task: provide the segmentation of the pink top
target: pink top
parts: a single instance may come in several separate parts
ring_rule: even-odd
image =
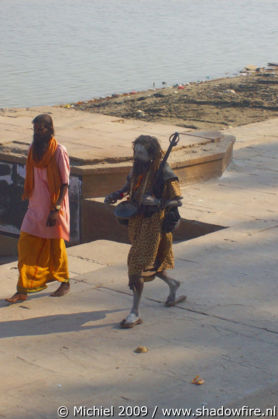
[[[21,231],[42,238],[52,239],[55,238],[62,238],[69,242],[70,222],[69,202],[68,191],[67,191],[55,226],[50,227],[46,225],[47,219],[50,211],[51,203],[47,177],[47,169],[34,168],[34,189],[31,197],[30,197],[27,211],[22,222]],[[60,173],[62,184],[69,184],[69,172],[70,174],[69,158],[65,147],[59,144],[55,154],[56,159]]]

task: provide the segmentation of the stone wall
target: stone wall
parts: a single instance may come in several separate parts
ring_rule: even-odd
[[[15,162],[0,161],[0,233],[5,234],[18,236],[21,224],[28,205],[28,202],[21,199],[24,184],[25,174],[25,165]],[[80,242],[80,201],[82,186],[82,181],[80,177],[76,176],[71,176],[70,179],[69,193],[71,217],[71,238],[70,243],[75,244]]]

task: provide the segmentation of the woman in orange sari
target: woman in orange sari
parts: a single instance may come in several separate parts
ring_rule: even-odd
[[[64,296],[70,289],[69,281],[68,264],[65,244],[65,240],[69,241],[69,220],[70,222],[68,193],[69,175],[69,160],[66,148],[56,142],[52,118],[47,114],[40,114],[33,120],[34,132],[33,141],[29,151],[26,166],[26,175],[24,187],[23,199],[29,199],[28,209],[22,223],[18,245],[18,261],[19,277],[17,285],[17,292],[10,298],[5,299],[10,303],[27,300],[27,294],[41,291],[47,287],[47,283],[55,280],[60,282],[60,287],[50,296]]]

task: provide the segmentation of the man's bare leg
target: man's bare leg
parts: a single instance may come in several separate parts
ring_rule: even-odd
[[[168,276],[167,272],[164,270],[165,271],[157,272],[156,275],[157,276],[161,279],[168,285],[169,289],[169,294],[166,300],[165,305],[169,307],[173,306],[179,302],[185,301],[186,297],[187,296],[181,296],[177,298],[176,295],[177,290],[180,286],[180,281],[177,280]]]
[[[144,281],[141,275],[130,275],[129,278],[129,286],[130,288],[133,292],[133,304],[131,310],[129,314],[119,325],[123,328],[130,328],[134,327],[134,326],[142,323],[142,321],[139,317],[139,306],[143,290],[144,285]]]
[[[56,291],[50,294],[51,297],[60,297],[65,295],[69,292],[70,288],[70,284],[71,283],[67,282],[68,283],[62,282]]]
[[[12,297],[8,298],[7,298],[4,300],[12,304],[12,303],[21,302],[19,301],[24,301],[28,298],[27,294],[16,292]]]

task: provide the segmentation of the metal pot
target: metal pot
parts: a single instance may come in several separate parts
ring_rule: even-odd
[[[127,220],[138,213],[138,207],[134,202],[128,201],[123,201],[116,206],[114,210],[114,215],[120,220]]]

